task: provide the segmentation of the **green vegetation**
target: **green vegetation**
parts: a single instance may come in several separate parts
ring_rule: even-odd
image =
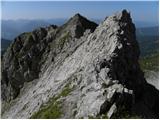
[[[61,109],[61,102],[60,101],[56,101],[56,99],[52,98],[54,99],[50,100],[47,106],[43,106],[40,110],[32,115],[31,119],[50,119],[53,118],[51,119],[59,118],[61,115],[62,114]]]
[[[70,87],[70,84],[67,84],[64,88],[59,96],[65,97],[68,96],[70,92],[71,92],[73,88]]]
[[[53,119],[60,118],[62,114],[62,110],[61,112],[62,107],[62,103],[59,99],[59,98],[68,96],[70,92],[71,92],[73,88],[71,86],[70,88],[70,83],[68,83],[63,89],[61,93],[57,96],[52,98],[48,101],[47,105],[43,106],[41,106],[40,110],[32,115],[31,118],[32,119]]]
[[[147,70],[151,70],[158,71],[159,69],[159,53],[154,53],[156,54],[153,54],[149,56],[141,58],[139,61],[141,68],[143,71]]]
[[[62,49],[67,42],[68,42],[70,37],[71,37],[70,32],[65,32],[62,37],[61,37],[54,42],[53,41],[50,45],[50,49],[53,49],[58,50],[56,49],[61,50],[62,50]]]
[[[131,113],[131,112],[127,110],[125,106],[120,106],[122,107],[119,107],[116,113],[117,114],[115,114],[110,118],[115,119],[141,119],[141,117],[136,115],[137,114]]]
[[[69,32],[65,32],[67,33],[64,33],[63,37],[60,38],[58,42],[58,46],[59,46],[61,50],[66,42],[67,42],[69,37],[70,37],[70,33]]]
[[[139,56],[144,57],[149,56],[153,54],[155,54],[153,53],[160,51],[158,50],[159,48],[159,40],[158,42],[159,37],[157,33],[157,36],[145,36],[147,35],[144,36],[140,35],[142,36],[137,36],[138,42],[140,47],[141,55]]]

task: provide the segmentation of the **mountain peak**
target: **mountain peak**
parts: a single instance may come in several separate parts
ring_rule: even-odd
[[[107,17],[106,16],[105,22],[106,20],[113,21],[111,20],[115,21],[128,22],[132,23],[132,18],[131,20],[130,12],[129,12],[125,9],[119,12],[117,12],[111,16]]]
[[[126,22],[131,21],[129,22],[133,21],[131,19],[130,12],[129,12],[125,9],[123,10],[122,11],[115,14],[116,18],[119,20],[124,21],[122,22]]]
[[[159,113],[158,108],[159,101],[158,98],[158,91],[152,86],[147,83],[141,70],[138,62],[139,54],[139,48],[138,43],[136,40],[135,27],[131,20],[130,15],[126,10],[120,12],[109,17],[97,27],[97,24],[88,20],[79,14],[77,14],[68,21],[65,25],[48,31],[45,29],[40,29],[35,32],[29,32],[21,35],[12,43],[7,51],[4,55],[2,65],[2,90],[3,113],[2,118],[37,118],[41,119],[48,118],[72,118],[76,119],[93,117],[91,118],[102,118],[106,116],[106,118],[121,118],[118,114],[127,111],[128,116],[132,117],[133,113],[137,116],[144,118],[158,118]],[[85,34],[83,33],[88,29],[94,32]],[[58,109],[58,113],[54,114]]]
[[[85,17],[78,13],[77,13],[70,19],[74,20],[78,20],[83,19],[87,20]]]
[[[67,23],[70,24],[77,24],[82,23],[80,24],[87,23],[92,23],[97,24],[89,20],[85,17],[78,13],[77,13],[72,17],[71,17]],[[96,24],[96,26],[97,26],[97,25]]]
[[[76,17],[82,17],[84,16],[80,15],[80,13],[77,13],[73,16]]]
[[[85,31],[85,30],[90,29],[91,32],[93,32],[96,28],[98,25],[92,21],[89,20],[78,13],[76,14],[71,18],[69,20],[64,26],[68,29],[66,30],[71,30],[73,34],[74,37],[79,38],[82,36]]]

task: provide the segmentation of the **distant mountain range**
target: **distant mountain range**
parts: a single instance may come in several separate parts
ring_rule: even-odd
[[[58,25],[58,26],[63,24],[68,20],[64,18],[65,19],[54,19],[38,20],[22,20],[24,19],[16,20],[2,20],[2,26],[1,24],[2,30],[2,38],[3,38],[7,39],[12,40],[21,33],[24,32],[26,32],[34,30],[35,28],[48,26],[52,24]],[[145,34],[143,33],[150,34],[155,33],[154,30],[155,31],[157,31],[158,28],[159,27],[154,27],[150,29],[149,25],[150,26],[156,26],[156,23],[143,22],[139,21],[136,21],[134,22],[137,28],[142,28],[138,30],[138,34]],[[99,24],[99,23],[104,20],[98,19],[92,19],[92,21],[94,21]],[[148,30],[146,28],[147,26]],[[154,29],[153,32],[152,29],[153,29]],[[146,30],[148,31],[143,31]],[[156,34],[158,33],[156,32],[156,33]]]
[[[136,33],[137,36],[157,36],[159,33],[159,27],[158,26],[154,26],[152,27],[147,27],[137,28]]]
[[[49,19],[47,20],[2,20],[2,26],[1,24],[2,30],[2,38],[3,38],[7,39],[12,40],[21,33],[31,31],[39,27],[43,27],[48,26],[55,23],[57,25],[61,25],[67,20],[65,19]]]

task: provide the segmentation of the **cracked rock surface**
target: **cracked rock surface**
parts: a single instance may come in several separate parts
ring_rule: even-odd
[[[126,10],[124,10],[108,17],[98,25],[88,20],[79,14],[77,14],[73,17],[65,24],[59,27],[53,25],[46,28],[41,28],[29,33],[24,33],[17,37],[8,49],[3,58],[2,63],[2,118],[31,118],[37,111],[37,113],[41,110],[43,105],[48,104],[48,102],[51,98],[55,98],[61,105],[60,109],[61,113],[57,118],[95,118],[99,117],[102,118],[104,114],[108,119],[117,116],[123,106],[130,114],[134,113],[142,118],[158,118],[158,106],[159,102],[158,97],[159,92],[156,88],[146,82],[144,75],[140,68],[138,61],[140,52],[138,44],[136,40],[135,32],[135,28],[130,15]]]

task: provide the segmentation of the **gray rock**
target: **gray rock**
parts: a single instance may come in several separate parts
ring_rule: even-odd
[[[107,117],[110,118],[111,118],[111,116],[115,113],[116,113],[117,108],[115,102],[111,107],[107,114]]]
[[[20,86],[23,86],[24,82],[28,82],[38,78],[41,71],[41,68],[46,60],[47,56],[51,57],[52,55],[50,54],[54,53],[52,60],[53,62],[53,58],[57,55],[56,51],[62,51],[58,48],[64,47],[67,41],[69,42],[69,38],[65,38],[70,36],[69,33],[71,31],[77,31],[81,33],[73,33],[75,34],[71,36],[74,37],[81,37],[85,31],[85,30],[89,29],[93,32],[97,25],[78,14],[74,16],[74,17],[70,19],[68,23],[59,28],[57,26],[53,25],[50,26],[46,28],[39,28],[31,32],[25,33],[22,34],[17,37],[5,54],[2,61],[3,61],[2,66],[2,71],[5,71],[7,75],[2,75],[8,80],[4,80],[4,78],[2,78],[3,83],[6,85],[5,81],[8,81],[7,85],[8,84],[10,84],[13,90],[13,98],[16,98],[19,93],[20,89]],[[10,97],[6,98],[7,96],[4,99],[2,96],[2,100],[6,101],[10,101]],[[69,49],[67,53],[66,51],[65,56],[70,53]],[[51,49],[52,50],[49,55],[48,54],[48,53]],[[4,91],[2,94],[5,94],[5,91],[3,89],[2,92]],[[76,27],[75,29],[74,25],[77,26],[78,24],[78,28]],[[71,50],[73,47],[68,45],[67,50],[68,48],[68,47],[72,47]],[[62,36],[58,35],[62,34]],[[60,59],[64,59],[66,58],[62,58]]]
[[[152,85],[156,87],[156,89],[160,90],[159,89],[159,72],[157,71],[151,71],[147,70],[146,72],[145,70],[145,77],[147,82]]]
[[[61,116],[58,118],[85,118],[101,116],[102,114],[106,113],[109,118],[116,114],[121,106],[125,106],[128,111],[132,112],[136,112],[136,114],[145,118],[158,118],[158,91],[152,86],[147,83],[141,70],[138,63],[139,53],[140,53],[138,44],[136,40],[135,31],[135,27],[129,13],[125,10],[108,17],[98,26],[94,23],[90,22],[85,18],[78,14],[71,18],[67,23],[60,27],[41,28],[30,33],[32,38],[28,39],[27,33],[20,35],[5,53],[2,65],[2,94],[3,102],[9,100],[11,104],[6,108],[5,103],[2,109],[3,113],[1,118],[29,118],[41,109],[41,105],[47,104],[48,101],[56,96],[61,95],[58,99],[56,100],[61,102]],[[62,95],[63,91],[66,85],[68,86],[68,94]],[[17,54],[22,56],[17,58]],[[140,110],[138,106],[142,105]],[[145,108],[148,112],[144,111]]]

